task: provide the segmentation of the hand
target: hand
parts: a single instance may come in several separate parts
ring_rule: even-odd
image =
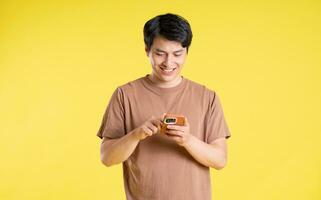
[[[190,126],[188,122],[186,116],[185,118],[185,122],[184,126],[176,125],[167,125],[166,134],[170,139],[174,140],[177,144],[181,146],[185,146],[189,141],[192,136],[190,133]]]
[[[161,123],[161,117],[157,118],[156,118],[152,116],[150,119],[145,122],[139,127],[135,129],[133,133],[138,140],[142,140],[159,132]]]

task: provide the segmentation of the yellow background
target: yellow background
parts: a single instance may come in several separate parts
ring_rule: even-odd
[[[222,102],[227,121],[233,136],[228,140],[229,150],[229,164],[221,171],[211,170],[213,199],[227,200],[234,199],[264,200],[279,199],[300,199],[321,200],[321,35],[321,2],[316,0],[288,1],[177,1],[170,0],[154,1],[107,1],[1,1],[0,6],[0,193],[0,199],[125,199],[122,176],[121,165],[108,168],[101,164],[99,156],[100,139],[96,135],[109,98],[116,87],[129,81],[145,75],[152,70],[144,51],[142,28],[145,22],[156,15],[171,12],[184,16],[191,24],[194,36],[187,61],[183,70],[183,75],[218,92]]]

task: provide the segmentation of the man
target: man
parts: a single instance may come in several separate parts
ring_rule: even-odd
[[[192,33],[189,23],[180,16],[172,14],[166,14],[154,17],[145,24],[144,31],[145,50],[152,67],[152,73],[136,80],[130,82],[117,88],[111,98],[103,118],[101,126],[97,134],[102,139],[101,150],[101,160],[104,165],[111,166],[123,162],[123,174],[126,196],[130,200],[172,200],[204,200],[211,199],[211,191],[209,167],[221,170],[227,163],[227,148],[226,139],[230,137],[230,133],[224,117],[220,102],[216,93],[199,84],[187,79],[180,74],[185,61],[192,38]],[[168,125],[164,134],[159,132],[164,113],[168,113],[185,116],[185,125]]]

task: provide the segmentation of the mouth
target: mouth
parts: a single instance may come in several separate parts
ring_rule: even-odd
[[[173,71],[174,71],[178,68],[173,68],[169,69],[161,67],[159,68],[167,75],[171,75]]]

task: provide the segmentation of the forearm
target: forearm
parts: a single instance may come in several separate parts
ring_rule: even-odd
[[[111,166],[122,162],[128,159],[128,157],[132,154],[136,147],[139,142],[139,139],[135,136],[134,131],[133,131],[118,139],[104,139],[104,140],[101,145],[101,151],[100,149],[101,155],[101,160],[103,164],[107,166]]]
[[[225,151],[223,150],[221,146],[217,146],[205,143],[194,136],[191,136],[191,137],[184,147],[192,156],[195,160],[204,165],[208,167],[211,167],[217,169],[223,169],[226,164],[226,158]]]

